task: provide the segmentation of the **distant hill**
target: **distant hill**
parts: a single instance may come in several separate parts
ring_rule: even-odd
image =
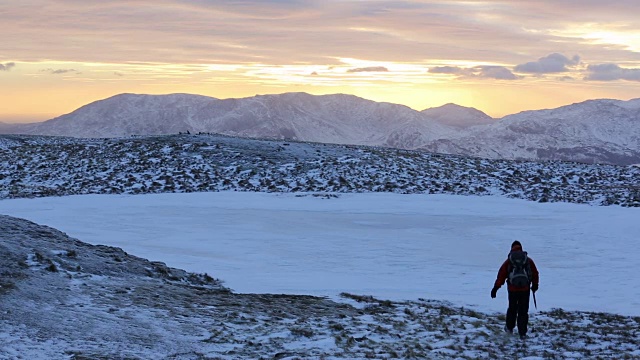
[[[588,101],[548,110],[528,111],[498,119],[493,119],[479,110],[453,104],[417,111],[402,105],[376,102],[349,95],[340,94],[316,96],[304,93],[287,93],[276,95],[264,95],[238,99],[221,99],[189,94],[153,95],[122,94],[86,105],[71,113],[41,123],[21,124],[0,124],[0,133],[4,133],[82,137],[125,137],[133,135],[162,135],[182,132],[199,133],[213,133],[242,137],[390,147],[404,149],[422,149],[434,152],[491,158],[540,160],[559,160],[626,165],[640,163],[640,99],[625,101],[604,99]]]
[[[21,124],[8,123],[4,122],[0,122],[0,134],[10,133],[14,133],[20,131],[21,127]]]
[[[640,98],[628,101],[606,100],[592,100],[548,110],[529,111],[507,116],[492,124],[473,129],[464,136],[448,139],[439,139],[423,148],[435,152],[476,156],[486,158],[557,160],[566,160],[590,163],[605,163],[625,165],[640,163]]]
[[[449,103],[442,106],[423,110],[421,113],[431,119],[448,126],[452,126],[458,128],[467,128],[473,126],[486,125],[491,124],[496,122],[496,120],[481,111],[474,108],[461,106],[451,103]]]
[[[133,135],[158,135],[185,132],[197,133],[202,132],[254,138],[298,140],[327,143],[369,145],[378,145],[403,148],[417,148],[446,135],[452,130],[438,122],[430,121],[418,112],[402,105],[374,102],[350,95],[335,95],[315,96],[304,93],[285,93],[287,94],[257,96],[249,98],[220,100],[202,96],[181,94],[155,95],[122,94],[84,106],[74,112],[40,123],[30,124],[21,128],[19,132],[27,134],[81,137],[121,137]]]

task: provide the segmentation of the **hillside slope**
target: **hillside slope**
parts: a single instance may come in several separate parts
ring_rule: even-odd
[[[373,192],[462,194],[506,196],[543,202],[556,201],[602,205],[640,206],[640,167],[593,165],[564,162],[526,162],[480,159],[390,148],[244,139],[214,135],[177,135],[118,139],[80,139],[53,137],[1,136],[0,140],[10,145],[0,153],[0,199],[10,197],[53,196],[96,193],[148,193],[234,190],[280,192]]]
[[[365,295],[344,294],[341,301],[309,296],[234,293],[206,274],[192,274],[130,255],[117,248],[89,245],[56,230],[19,219],[0,215],[0,232],[3,238],[0,248],[0,300],[5,311],[0,312],[0,358],[59,359],[287,359],[422,358],[436,359],[465,358],[484,359],[539,356],[558,358],[634,358],[640,356],[640,343],[637,334],[640,330],[640,319],[604,313],[566,312],[560,309],[532,314],[530,338],[524,343],[502,333],[503,319],[499,314],[486,314],[441,302],[427,300],[396,302],[376,299]]]

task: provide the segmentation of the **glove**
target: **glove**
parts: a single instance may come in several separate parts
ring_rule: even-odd
[[[491,290],[491,298],[496,298],[498,289],[499,288],[495,287]]]
[[[533,284],[531,287],[531,291],[535,293],[538,289],[538,285],[537,284]]]

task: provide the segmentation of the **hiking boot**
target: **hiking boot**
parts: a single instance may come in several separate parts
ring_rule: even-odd
[[[524,340],[527,339],[527,335],[525,334],[520,334],[519,337],[520,335],[520,339]]]
[[[509,329],[505,324],[504,329],[504,331],[508,333],[513,333],[513,329]]]

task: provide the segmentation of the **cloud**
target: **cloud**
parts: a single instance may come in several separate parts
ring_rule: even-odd
[[[72,73],[80,74],[80,72],[74,69],[54,69],[49,68],[41,70],[41,72],[46,72],[53,75],[57,75],[61,74]]]
[[[436,67],[430,68],[429,71],[430,73],[445,74],[460,74],[463,70],[462,68],[454,66],[438,66]]]
[[[477,71],[475,73],[477,77],[504,80],[514,80],[520,78],[515,75],[512,71],[505,67],[501,66],[480,66],[473,68]]]
[[[539,74],[565,72],[570,70],[566,66],[574,66],[580,64],[580,57],[576,54],[570,59],[563,55],[558,53],[554,53],[534,61],[518,65],[513,69],[517,72]]]
[[[366,67],[349,69],[346,71],[349,73],[368,72],[386,72],[390,71],[385,67],[381,66],[374,66],[370,67]]]
[[[466,68],[453,66],[442,66],[434,67],[429,69],[429,73],[450,74],[458,75],[463,78],[478,78],[504,80],[515,80],[520,78],[507,68],[503,66],[483,65],[470,68]]]
[[[15,63],[13,62],[7,62],[9,63],[1,64],[0,62],[0,71],[10,71],[15,65]]]
[[[625,80],[632,81],[640,81],[640,68],[623,68],[616,64],[612,63],[605,63],[603,64],[589,65],[587,69],[588,73],[584,80],[605,81]]]

